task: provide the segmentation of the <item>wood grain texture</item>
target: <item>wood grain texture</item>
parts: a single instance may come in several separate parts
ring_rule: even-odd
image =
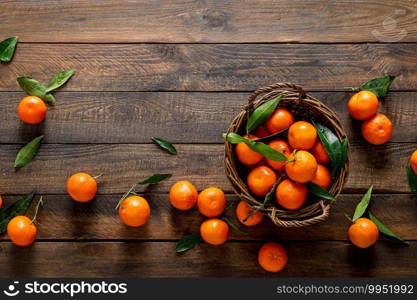
[[[279,273],[269,273],[261,269],[257,263],[257,252],[262,242],[230,242],[220,246],[200,245],[186,253],[179,255],[174,252],[175,242],[92,242],[88,243],[72,242],[39,242],[28,248],[19,248],[8,242],[2,242],[0,246],[0,277],[89,277],[278,277],[393,277],[416,277],[415,263],[417,256],[417,242],[413,242],[407,247],[380,242],[370,249],[358,249],[346,242],[282,242],[289,254],[289,261],[284,270]]]
[[[44,195],[44,205],[38,216],[38,239],[49,240],[96,240],[100,239],[113,240],[119,239],[128,240],[177,240],[188,234],[199,232],[200,223],[205,219],[196,209],[186,212],[178,211],[170,205],[167,194],[144,193],[143,195],[151,205],[151,216],[147,224],[139,228],[127,227],[120,222],[115,206],[121,195],[100,195],[91,202],[83,204],[75,202],[66,195]],[[347,240],[347,229],[350,224],[343,214],[347,213],[352,216],[356,205],[360,200],[362,195],[341,195],[333,206],[328,220],[320,224],[303,228],[283,228],[277,227],[267,218],[260,224],[254,227],[248,227],[241,225],[235,216],[235,208],[239,200],[235,195],[227,194],[228,207],[225,214],[232,222],[240,227],[246,234],[230,229],[229,240],[274,240],[278,239],[291,240]],[[417,233],[415,229],[417,225],[417,202],[414,196],[386,194],[382,195],[374,195],[371,204],[371,209],[374,215],[386,225],[403,238],[409,240],[417,240]],[[3,197],[6,204],[15,200],[17,196]],[[34,206],[26,215],[33,216]],[[7,235],[2,235],[1,239],[8,239]]]
[[[0,92],[0,113],[3,117],[0,133],[2,143],[23,143],[38,134],[44,133],[46,143],[151,143],[150,136],[164,137],[175,143],[223,143],[222,134],[227,128],[232,119],[237,115],[247,102],[250,93],[235,93],[139,92],[56,92],[57,104],[50,106],[46,121],[38,126],[26,125],[21,123],[16,113],[18,103],[25,94],[18,92]],[[415,129],[417,125],[417,92],[390,92],[381,105],[380,111],[386,114],[392,119],[394,126],[393,142],[416,142]],[[354,121],[347,112],[346,104],[352,92],[312,92],[313,96],[321,100],[339,115],[351,141],[363,141],[360,131],[360,122]]]
[[[78,0],[66,1],[52,0],[39,2],[35,1],[22,0],[20,1],[2,1],[2,8],[0,36],[13,34],[20,36],[22,41],[29,42],[189,42],[225,42],[229,43],[244,42],[353,42],[403,41],[412,42],[417,41],[417,30],[415,26],[417,11],[414,1],[391,1],[387,0],[375,1],[337,1],[331,2],[323,0],[239,1],[224,1],[220,0],[200,1],[183,0],[179,1],[148,1],[144,0],[124,1],[122,6],[118,0],[84,1]],[[387,23],[392,20],[397,24]]]
[[[124,193],[136,181],[146,178],[154,173],[173,173],[174,177],[150,188],[155,192],[166,192],[175,181],[185,179],[192,181],[199,190],[209,185],[218,187],[231,193],[232,189],[224,173],[223,163],[224,149],[223,145],[177,145],[178,156],[171,156],[159,149],[154,144],[113,144],[109,145],[99,144],[46,144],[41,146],[39,153],[35,161],[24,167],[15,171],[12,165],[20,145],[0,145],[0,172],[1,192],[9,194],[17,194],[28,193],[34,189],[41,193],[65,193],[65,183],[67,178],[75,172],[84,171],[94,175],[105,173],[99,180],[100,184],[99,193],[105,194],[112,193]],[[365,192],[372,184],[376,192],[395,193],[408,193],[409,189],[405,171],[405,167],[411,154],[417,147],[417,143],[390,143],[380,147],[370,146],[363,142],[352,145],[352,167],[344,191],[349,193],[354,192]]]
[[[29,76],[45,83],[56,73],[66,69],[74,69],[78,72],[65,87],[66,91],[244,91],[252,91],[260,87],[277,82],[291,82],[300,84],[308,90],[330,91],[335,90],[345,90],[347,86],[357,86],[364,82],[387,73],[398,76],[392,86],[392,90],[417,90],[417,44],[339,44],[335,45],[321,44],[304,44],[300,45],[288,44],[171,44],[130,44],[126,45],[106,44],[20,44],[17,50],[12,64],[1,65],[0,91],[16,91],[20,90],[15,78],[19,76]]]

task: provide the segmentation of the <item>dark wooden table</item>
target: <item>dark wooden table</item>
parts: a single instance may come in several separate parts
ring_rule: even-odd
[[[409,192],[404,168],[410,155],[417,147],[417,6],[415,1],[326,1],[322,0],[242,1],[217,1],[79,0],[19,1],[3,0],[0,4],[0,40],[17,34],[21,39],[12,63],[0,65],[0,191],[8,202],[34,189],[47,200],[40,215],[38,241],[28,249],[13,246],[4,235],[0,244],[0,276],[85,277],[256,277],[340,276],[404,277],[417,275],[417,201]],[[236,222],[233,211],[236,199],[224,174],[222,162],[224,148],[221,135],[235,114],[241,110],[252,90],[276,82],[296,82],[337,112],[342,120],[352,144],[351,172],[343,194],[333,208],[328,222],[302,229],[275,228],[267,219],[245,235],[232,231],[230,241],[219,247],[200,245],[185,254],[177,255],[174,250],[175,243],[184,235],[197,231],[203,218],[197,211],[178,212],[169,205],[167,191],[174,182],[181,179],[191,180],[199,190],[212,185],[225,189],[230,206],[226,214]],[[395,128],[391,143],[377,147],[368,145],[361,139],[357,124],[348,117],[345,105],[351,94],[346,89],[383,74],[398,75],[380,109],[393,120]],[[17,76],[31,76],[45,83],[54,73],[70,68],[78,71],[68,84],[56,94],[58,103],[50,109],[46,121],[38,126],[23,125],[16,116],[17,103],[24,96],[16,82]],[[371,184],[376,189],[371,208],[377,217],[410,242],[407,247],[384,241],[367,250],[356,249],[347,241],[346,233],[349,223],[343,213],[352,213],[357,201]],[[135,182],[155,172],[170,172],[175,175],[166,182],[154,186],[143,192],[153,208],[150,222],[141,228],[128,228],[121,224],[114,208],[121,195]],[[99,196],[88,204],[75,203],[66,195],[65,182],[69,175],[78,171],[106,174],[99,180]],[[284,271],[277,274],[265,273],[257,264],[257,251],[263,241],[281,241],[289,252],[289,262]],[[37,160],[17,171],[13,167],[14,155],[22,145],[41,133],[46,136]],[[177,145],[179,156],[173,157],[159,150],[150,140],[150,136],[165,137]]]

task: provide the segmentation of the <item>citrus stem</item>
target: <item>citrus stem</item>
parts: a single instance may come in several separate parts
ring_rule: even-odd
[[[120,199],[117,204],[115,208],[117,210],[120,206],[124,199],[125,199],[133,192],[137,185],[138,184],[134,184]]]
[[[102,173],[100,174],[92,177],[95,179],[97,179],[104,175],[104,173]]]
[[[44,206],[43,205],[43,196],[41,196],[37,204],[35,209],[35,213],[33,219],[32,219],[30,224],[34,223],[36,221],[36,217],[37,217],[40,205]]]

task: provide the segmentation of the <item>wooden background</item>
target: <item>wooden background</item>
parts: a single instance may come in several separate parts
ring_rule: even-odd
[[[38,242],[28,248],[17,248],[2,235],[0,245],[0,276],[43,277],[238,277],[359,276],[404,277],[417,276],[417,201],[409,192],[404,169],[409,156],[417,147],[417,5],[415,1],[327,1],[323,0],[231,1],[66,0],[33,1],[25,0],[3,0],[0,4],[0,40],[17,34],[21,39],[12,63],[0,65],[0,188],[6,203],[34,189],[47,200],[39,218]],[[225,190],[230,205],[226,214],[236,222],[233,210],[237,200],[224,174],[222,160],[224,150],[221,136],[234,116],[245,104],[250,91],[275,82],[292,82],[300,84],[339,114],[352,142],[352,169],[343,194],[333,208],[329,220],[319,225],[301,229],[276,229],[268,219],[245,235],[232,231],[230,239],[225,245],[217,247],[202,244],[181,256],[174,252],[175,243],[184,235],[197,232],[203,217],[196,211],[178,212],[169,205],[167,192],[174,181],[190,179],[200,190],[213,184]],[[398,75],[381,108],[393,121],[395,127],[392,141],[384,146],[370,146],[361,139],[357,124],[348,117],[345,105],[351,94],[345,89],[384,74]],[[23,95],[15,79],[19,76],[31,76],[45,83],[54,73],[71,68],[78,72],[65,87],[55,94],[59,102],[49,110],[46,122],[36,126],[23,125],[16,116],[16,107]],[[343,213],[352,213],[357,202],[371,184],[375,187],[372,209],[376,216],[410,243],[407,247],[383,241],[366,250],[354,248],[347,240],[346,233],[349,223]],[[169,172],[175,175],[169,180],[143,191],[152,208],[152,216],[148,224],[140,228],[128,228],[121,224],[114,208],[118,200],[131,184],[155,172]],[[65,182],[69,175],[82,170],[93,174],[106,173],[99,180],[99,196],[88,204],[75,203],[66,195]],[[285,270],[277,274],[266,273],[256,264],[257,251],[262,243],[271,240],[281,241],[289,252],[289,262]],[[41,133],[46,135],[37,160],[17,171],[13,167],[14,157],[19,147]],[[179,156],[170,156],[151,143],[150,136],[166,137],[177,145]],[[396,37],[405,32],[405,36],[397,42]]]

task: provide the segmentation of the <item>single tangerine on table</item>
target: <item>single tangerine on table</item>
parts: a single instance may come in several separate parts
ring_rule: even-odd
[[[284,179],[277,187],[276,194],[276,200],[278,204],[285,208],[290,210],[294,210],[298,209],[303,206],[307,198],[308,190],[304,184],[297,183],[292,181],[288,179]]]
[[[226,205],[226,200],[224,192],[220,189],[215,187],[209,187],[200,192],[198,196],[197,205],[200,213],[207,217],[216,217],[220,215],[224,212]]]
[[[263,159],[262,155],[252,150],[247,144],[243,143],[239,143],[236,147],[235,149],[238,160],[242,163],[246,165],[251,165],[255,164],[259,162]],[[249,139],[254,140],[258,139],[258,137],[253,135],[247,136],[249,135],[245,135],[244,137]]]
[[[350,115],[354,118],[358,120],[365,120],[371,117],[376,114],[379,106],[379,101],[375,94],[369,91],[361,91],[354,94],[349,100],[347,105]]]
[[[288,160],[285,166],[285,170],[288,176],[293,180],[300,183],[305,183],[309,181],[313,178],[316,173],[317,169],[317,162],[314,156],[307,151],[301,150],[293,153],[288,157]]]
[[[47,107],[42,99],[38,97],[34,96],[28,96],[23,98],[20,102],[18,106],[18,115],[21,120],[26,123],[31,124],[38,124],[44,120],[47,112]]]
[[[238,219],[243,225],[250,226],[254,226],[258,224],[262,221],[264,216],[261,212],[257,212],[253,214],[253,209],[249,207],[249,206],[246,202],[242,201],[240,201],[236,208],[235,212]],[[251,215],[249,218],[247,216]]]
[[[291,126],[294,122],[294,118],[291,112],[286,109],[282,108],[277,108],[273,113],[268,119],[265,124],[268,130],[271,134],[274,134],[286,129]]]
[[[182,180],[175,183],[170,189],[169,198],[171,205],[180,210],[186,211],[190,209],[196,205],[198,197],[198,193],[196,188],[191,182],[186,180]]]
[[[391,120],[383,114],[379,113],[366,120],[362,124],[362,134],[366,141],[372,144],[376,145],[380,145],[385,143],[389,141],[392,135],[393,130],[393,126]]]
[[[311,181],[311,182],[316,184],[327,190],[330,186],[332,181],[331,174],[328,168],[320,164],[317,165],[317,170],[315,174],[315,175]]]
[[[7,231],[8,235],[13,243],[19,246],[28,246],[32,244],[36,237],[37,229],[35,225],[28,217],[24,216],[16,216],[10,220],[7,227]]]
[[[282,270],[286,265],[288,261],[288,256],[286,251],[284,247],[277,243],[272,242],[268,242],[263,245],[260,249],[258,253],[258,262],[261,267],[265,270],[269,272],[278,272]]]
[[[144,225],[148,220],[150,216],[151,210],[149,205],[147,201],[142,197],[135,195],[128,197],[122,201],[120,205],[118,210],[119,216],[122,222],[128,226],[137,227]]]
[[[80,202],[87,202],[91,200],[96,196],[97,190],[97,183],[94,177],[86,173],[81,172],[72,175],[67,182],[67,191],[73,200]]]
[[[410,166],[414,172],[415,173],[417,174],[417,150],[415,150],[412,154],[410,158]]]
[[[285,140],[278,139],[269,143],[268,145],[272,148],[280,152],[286,156],[289,157],[292,151],[292,149]],[[277,170],[283,170],[285,167],[285,161],[274,161],[270,159],[267,158],[266,161],[267,163],[272,169]]]
[[[265,196],[270,190],[274,184],[277,178],[276,174],[273,170],[266,166],[259,166],[249,172],[247,179],[248,186],[251,192],[255,195],[261,197]]]
[[[200,229],[200,234],[203,240],[209,244],[214,245],[220,245],[226,242],[228,238],[229,232],[229,227],[227,223],[220,219],[214,218],[205,221],[201,224]]]
[[[317,131],[315,127],[311,123],[304,121],[298,121],[290,126],[288,133],[288,141],[290,145],[293,149],[306,150],[311,149],[314,145],[316,141],[317,137]]]
[[[318,163],[325,164],[329,163],[330,161],[330,160],[329,156],[322,143],[318,138],[317,140],[313,146],[310,151],[316,159]]]
[[[350,241],[356,246],[360,248],[367,248],[375,244],[379,236],[379,232],[378,228],[374,222],[367,218],[359,218],[349,227],[348,232],[348,236]]]

